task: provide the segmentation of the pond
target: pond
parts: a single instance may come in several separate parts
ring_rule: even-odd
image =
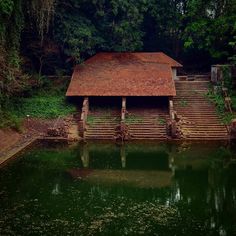
[[[19,155],[17,159],[0,170],[0,235],[105,235],[109,236],[122,235],[157,235],[162,236],[218,235],[223,236],[236,234],[236,149],[228,144],[220,143],[131,143],[123,145],[119,145],[112,143],[81,143],[72,145],[48,143],[39,143],[30,149]]]

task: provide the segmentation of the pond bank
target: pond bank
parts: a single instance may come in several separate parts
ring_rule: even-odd
[[[22,140],[21,140],[18,142],[12,147],[4,152],[0,152],[0,167],[4,166],[6,164],[15,157],[18,153],[26,148],[35,142],[38,138],[37,136],[33,137],[29,137],[28,139]]]
[[[4,129],[0,130],[0,166],[4,165],[6,162],[13,158],[16,154],[24,149],[41,137],[44,137],[48,128],[52,125],[54,121],[52,120],[38,119],[32,118],[28,118],[23,121],[22,128],[23,131],[21,133],[16,131],[12,129]]]

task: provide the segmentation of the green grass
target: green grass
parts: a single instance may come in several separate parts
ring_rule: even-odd
[[[208,99],[210,101],[214,103],[216,107],[217,111],[218,114],[220,115],[224,113],[224,98],[219,94],[214,94],[214,92],[210,90],[209,91],[206,95],[206,96]]]
[[[73,105],[68,103],[64,95],[56,94],[49,94],[43,93],[41,94],[31,96],[33,97],[17,98],[12,101],[8,105],[4,110],[0,111],[0,128],[5,128],[7,127],[12,128],[18,131],[22,131],[22,120],[27,117],[35,118],[50,119],[60,117],[64,117],[75,112],[77,108]]]
[[[223,124],[227,125],[230,124],[231,120],[235,118],[235,114],[233,114],[225,112],[225,108],[224,99],[222,95],[220,94],[214,94],[212,90],[208,90],[210,91],[206,94],[206,96],[208,99],[209,100],[215,104],[217,113],[218,115],[221,119]],[[232,104],[236,104],[236,103],[232,102],[234,103]],[[233,99],[231,100],[233,101]]]
[[[40,118],[46,118],[44,119],[51,118],[64,117],[76,111],[76,110],[75,106],[71,105],[72,104],[67,103],[64,95],[51,95],[44,94],[40,95],[36,95],[29,98],[22,98],[16,103],[18,104],[14,104],[11,110],[17,117],[19,117],[23,118],[29,116],[29,117]]]
[[[23,119],[27,117],[48,119],[60,117],[64,117],[76,111],[76,107],[66,101],[65,93],[68,85],[68,81],[59,78],[55,81],[51,81],[48,77],[40,77],[41,84],[39,87],[31,88],[25,91],[20,94],[13,96],[9,98],[5,98],[5,100],[0,106],[0,128],[10,127],[15,129],[20,130],[21,124]]]

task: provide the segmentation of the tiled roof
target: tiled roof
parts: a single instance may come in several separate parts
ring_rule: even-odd
[[[163,53],[99,53],[89,59],[83,64],[76,66],[68,89],[66,95],[69,96],[175,96],[176,94],[174,82],[172,78],[172,74],[171,67],[180,67],[181,65],[177,62]]]

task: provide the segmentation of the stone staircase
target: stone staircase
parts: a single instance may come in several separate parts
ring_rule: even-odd
[[[115,127],[120,124],[120,110],[116,109],[108,110],[99,109],[101,110],[91,111],[90,110],[87,121],[87,125],[85,135],[85,139],[95,140],[96,139],[101,139],[105,140],[107,139],[111,140],[115,138]]]
[[[140,140],[138,139],[147,140],[153,140],[151,139],[159,140],[157,139],[163,140],[167,139],[166,128],[166,121],[169,116],[168,111],[164,109],[144,108],[131,108],[129,109],[128,110],[128,114],[126,117],[126,124],[128,125],[129,129],[129,133],[131,137],[131,139]]]
[[[183,139],[200,140],[225,140],[229,138],[226,126],[222,124],[222,123],[216,112],[215,106],[207,99],[206,94],[208,90],[209,86],[209,81],[176,81],[175,85],[176,85],[177,96],[173,98],[174,104],[174,108],[181,120],[181,130],[183,134]]]

